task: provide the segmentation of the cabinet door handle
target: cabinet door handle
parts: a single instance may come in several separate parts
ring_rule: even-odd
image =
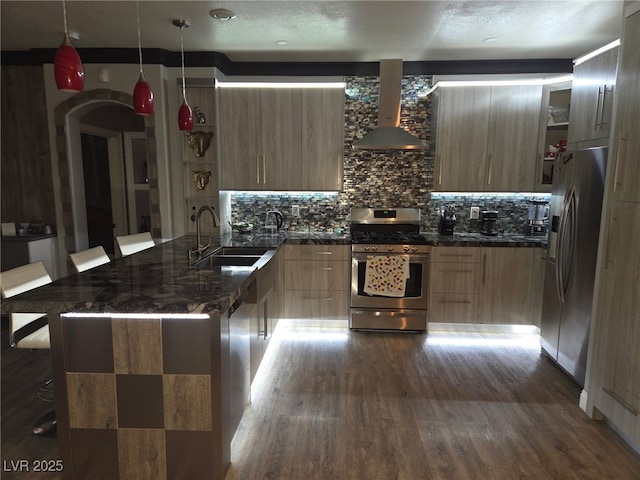
[[[260,165],[259,154],[256,154],[256,183],[259,184],[260,184]]]
[[[492,154],[489,154],[487,158],[487,185],[491,185],[492,165]]]
[[[612,262],[610,255],[611,233],[613,225],[614,217],[614,210],[611,208],[609,217],[607,234],[606,238],[605,261],[604,269],[607,269],[610,262]]]
[[[305,300],[312,300],[329,301],[333,301],[333,297],[311,297],[303,296],[302,298]]]
[[[466,270],[460,269],[444,269],[440,270],[440,273],[449,274],[463,273],[467,273],[469,274],[473,273],[473,270],[467,269]]]
[[[621,151],[623,147],[623,144],[626,145],[627,137],[623,135],[623,132],[621,132],[618,137],[618,141],[616,147],[617,148],[615,160],[613,182],[612,190],[615,194],[618,186],[623,186],[623,184],[618,181],[619,162]]]
[[[263,182],[261,183],[266,184],[266,156],[264,153],[262,156]]]
[[[483,255],[483,265],[482,284],[485,285],[486,283],[486,279],[487,261],[487,255],[485,252]]]
[[[471,253],[464,254],[446,253],[441,253],[440,256],[455,257],[471,257],[474,255]]]
[[[441,299],[440,298],[439,303],[459,304],[468,304],[473,303],[469,300],[451,300]]]
[[[607,94],[612,94],[614,90],[614,86],[613,85],[608,88],[607,89],[606,83],[603,90],[603,96],[601,112],[601,118],[600,127],[608,126],[608,124],[605,120],[605,108],[607,96]]]
[[[441,154],[438,154],[437,157],[437,167],[438,181],[438,185],[441,185],[442,183],[442,161]]]
[[[312,252],[309,254],[314,255],[332,255],[332,252],[330,251],[323,251],[321,252]]]
[[[594,123],[594,129],[598,129],[602,125],[600,121],[601,112],[601,100],[603,97],[603,90],[602,86],[598,86],[598,94],[596,100],[596,109]],[[602,103],[604,103],[603,99]]]

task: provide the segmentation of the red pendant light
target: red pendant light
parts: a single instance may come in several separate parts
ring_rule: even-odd
[[[63,0],[63,5],[64,27],[65,31],[63,41],[56,53],[54,59],[54,76],[58,90],[69,92],[79,92],[83,90],[84,86],[84,71],[82,62],[78,53],[71,43],[68,32],[67,22],[66,5],[65,1]]]
[[[179,129],[183,131],[189,131],[193,130],[194,124],[192,110],[186,99],[185,73],[184,64],[184,57],[183,34],[183,29],[191,25],[185,20],[173,20],[172,24],[180,28],[181,50],[182,85],[183,101],[178,113],[178,121]]]
[[[140,29],[139,2],[136,1],[137,24],[138,44],[139,53],[140,71],[139,79],[134,88],[132,105],[133,103],[134,112],[139,115],[148,116],[153,114],[153,93],[143,74],[143,68],[141,42]]]

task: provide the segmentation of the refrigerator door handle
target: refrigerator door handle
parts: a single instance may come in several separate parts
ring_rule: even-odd
[[[564,199],[558,232],[558,236],[556,258],[556,283],[558,298],[561,303],[565,303],[565,299],[568,280],[567,275],[572,272],[565,272],[565,247],[567,231],[568,226],[571,234],[569,239],[572,243],[570,251],[569,261],[573,262],[573,256],[575,249],[576,211],[576,196],[575,187],[571,187]]]

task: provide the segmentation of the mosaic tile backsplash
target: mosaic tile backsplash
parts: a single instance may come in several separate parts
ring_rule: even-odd
[[[490,209],[499,211],[497,229],[503,233],[521,233],[528,217],[528,200],[533,198],[549,200],[549,196],[534,194],[486,194],[480,195],[431,193],[434,183],[434,158],[431,140],[431,97],[425,95],[431,85],[432,78],[428,76],[404,76],[402,86],[401,126],[426,142],[429,147],[423,151],[384,151],[352,150],[352,144],[377,125],[378,77],[346,77],[345,108],[344,183],[342,192],[324,193],[273,192],[269,193],[233,192],[231,196],[231,214],[233,223],[243,222],[252,223],[255,230],[264,227],[266,210],[280,210],[284,216],[284,228],[290,231],[347,232],[349,225],[349,212],[352,207],[419,207],[422,213],[422,231],[437,232],[439,207],[451,206],[458,216],[455,232],[477,232],[479,228],[478,220],[468,220],[470,206],[478,206],[481,210]],[[292,206],[299,206],[299,216],[292,216]]]

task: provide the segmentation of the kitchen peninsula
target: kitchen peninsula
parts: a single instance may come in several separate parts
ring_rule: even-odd
[[[236,427],[230,420],[233,349],[233,318],[230,314],[242,301],[255,275],[255,267],[217,267],[189,268],[187,251],[195,245],[195,237],[186,236],[157,246],[85,272],[64,277],[47,286],[30,291],[3,302],[3,312],[47,312],[50,328],[59,448],[64,467],[62,479],[166,478],[223,479],[229,463],[229,446]],[[276,235],[251,240],[252,246],[276,247],[283,239]],[[213,237],[212,248],[221,245],[220,238]],[[225,245],[235,244],[229,239]]]

